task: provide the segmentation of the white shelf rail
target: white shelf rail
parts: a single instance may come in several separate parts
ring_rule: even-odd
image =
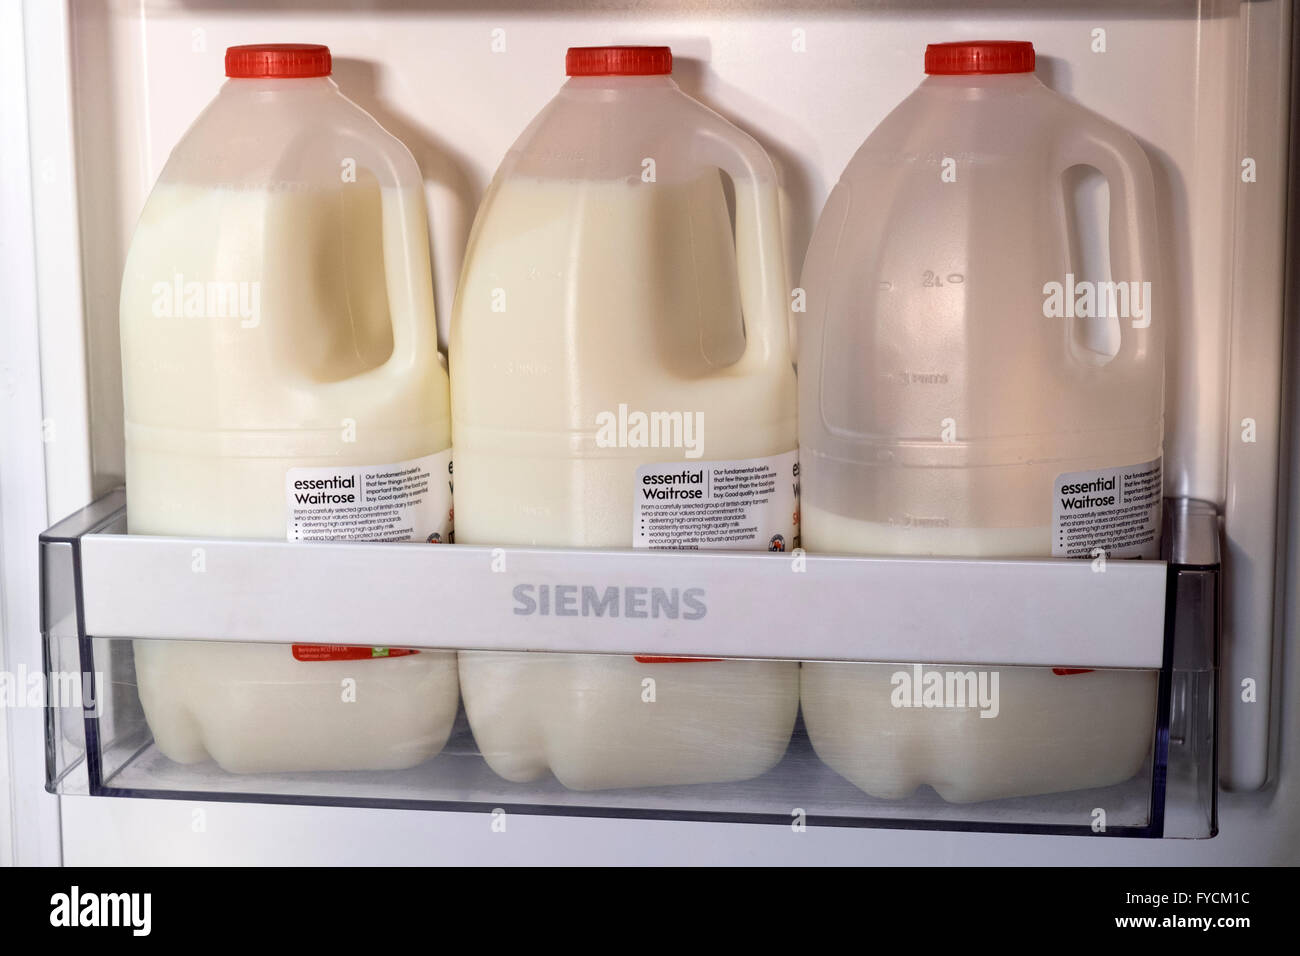
[[[1159,669],[1164,647],[1166,565],[1162,562],[1087,561],[910,559],[729,552],[609,551],[356,543],[291,543],[95,533],[78,536],[84,633],[99,638],[142,638],[684,656]],[[100,502],[102,528],[124,527],[120,493]]]

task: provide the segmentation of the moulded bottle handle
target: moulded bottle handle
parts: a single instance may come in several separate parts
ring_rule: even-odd
[[[740,376],[792,363],[787,315],[788,286],[779,208],[778,182],[775,167],[760,145],[751,137],[699,103],[695,131],[696,158],[704,165],[718,167],[732,179],[735,190],[735,242],[741,306],[746,336],[746,351],[726,371]]]
[[[384,269],[393,338],[393,353],[379,370],[399,371],[437,361],[438,345],[423,179],[413,157],[402,142],[381,131],[377,136],[348,135],[348,139],[355,143],[358,165],[370,167],[380,178],[381,186],[394,188],[381,189],[381,222]]]
[[[339,128],[329,132],[329,156],[337,156],[343,188],[348,188],[347,169],[354,163],[353,176],[365,169],[374,174],[380,186],[383,267],[393,342],[392,352],[385,363],[344,380],[316,386],[321,389],[342,394],[367,389],[377,381],[403,377],[413,372],[423,374],[431,367],[439,367],[437,333],[422,175],[411,154],[401,142],[376,125],[368,128]],[[325,144],[304,144],[319,148]]]
[[[1144,298],[1144,316],[1120,317],[1120,347],[1113,361],[1144,375],[1149,361],[1162,362],[1167,311],[1162,308],[1161,260],[1156,230],[1155,193],[1151,168],[1144,150],[1128,132],[1092,114],[1084,113],[1080,117],[1072,116],[1062,131],[1060,173],[1080,164],[1095,167],[1107,180],[1110,198],[1109,229],[1110,274],[1112,282],[1150,283],[1151,295]]]

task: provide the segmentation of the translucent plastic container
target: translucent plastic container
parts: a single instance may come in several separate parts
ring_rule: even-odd
[[[948,802],[963,803],[1116,785],[1135,777],[1149,757],[1155,724],[1158,673],[1149,671],[1096,670],[1015,666],[925,665],[916,681],[916,664],[807,664],[800,671],[804,718],[810,740],[820,759],[874,797],[903,800],[927,784]],[[945,689],[960,684],[967,697],[938,697],[940,679]],[[980,686],[986,687],[988,704],[980,703]]]
[[[130,532],[141,534],[269,538],[448,541],[451,533],[449,399],[447,377],[438,357],[422,177],[408,150],[341,93],[331,78],[329,49],[305,44],[230,48],[225,61],[230,78],[174,149],[140,216],[127,259],[120,298]],[[230,770],[376,769],[409,766],[439,752],[458,707],[454,654],[304,646],[186,645],[142,641],[135,647],[141,698],[159,747],[172,759],[189,762],[211,757]],[[185,558],[203,573],[202,550]]]
[[[1154,558],[1159,554],[1164,331],[1152,174],[1140,145],[1125,131],[1049,90],[1035,76],[1030,43],[933,44],[926,53],[927,79],[879,125],[855,155],[829,198],[811,242],[802,284],[808,297],[799,346],[803,541],[810,551],[876,554],[1025,557]],[[1102,785],[1133,776],[1148,751],[1156,700],[1156,674],[1004,669],[1003,693],[1015,695],[998,718],[953,723],[952,714],[890,706],[891,686],[872,665],[804,665],[801,699],[810,736],[820,756],[867,792],[899,797],[924,782],[957,801]],[[1066,176],[1078,166],[1098,169],[1109,187],[1109,274],[1086,274]],[[1047,759],[1043,744],[1054,741],[1060,758]]]
[[[495,177],[474,225],[452,321],[450,365],[457,450],[457,535],[470,544],[610,547],[790,549],[797,536],[795,384],[787,330],[787,298],[775,169],[754,140],[681,92],[672,79],[668,48],[612,47],[569,50],[569,80],[515,143]],[[461,682],[467,713],[479,747],[493,769],[512,780],[532,780],[549,770],[574,789],[732,780],[756,775],[774,764],[785,750],[797,712],[797,664],[714,662],[461,653]],[[653,620],[670,609],[632,606],[621,612],[647,617],[647,655],[657,655]],[[720,170],[735,184],[735,226],[733,235]],[[557,613],[610,613],[582,599]]]

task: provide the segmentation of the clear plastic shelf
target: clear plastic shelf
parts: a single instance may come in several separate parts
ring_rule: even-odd
[[[52,792],[473,810],[782,823],[803,812],[809,825],[885,826],[1103,835],[1205,837],[1215,833],[1215,696],[1219,608],[1219,517],[1211,504],[1184,500],[1167,501],[1164,562],[1033,560],[893,559],[819,555],[618,551],[163,538],[125,535],[125,496],[118,490],[49,529],[41,538],[43,621],[49,687],[83,674],[101,675],[94,699],[55,700],[47,712],[47,777]],[[209,762],[182,766],[163,757],[151,736],[137,695],[131,641],[146,640],[373,645],[378,634],[392,647],[819,661],[1025,666],[1159,671],[1159,697],[1150,753],[1137,776],[1109,787],[971,803],[948,803],[927,786],[898,801],[870,797],[817,759],[800,718],[783,759],[760,777],[737,783],[584,791],[568,790],[552,777],[521,785],[498,778],[480,758],[462,708],[443,752],[415,767],[399,771],[232,774]],[[583,603],[583,588],[595,589],[615,603]],[[1097,808],[1105,808],[1106,827],[1096,827]]]

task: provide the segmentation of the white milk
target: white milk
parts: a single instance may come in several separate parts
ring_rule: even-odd
[[[505,181],[495,192],[492,211],[475,233],[458,298],[462,313],[451,348],[457,459],[457,540],[464,543],[631,548],[635,472],[641,462],[729,460],[781,454],[792,450],[796,426],[791,374],[747,375],[733,365],[744,348],[735,256],[718,177],[715,172],[687,186]],[[597,445],[597,417],[607,411],[617,418],[620,403],[631,412],[669,411],[701,416],[702,427],[688,436],[698,443],[698,458],[687,457],[688,448],[607,448]],[[490,312],[494,289],[504,292],[505,312]]]
[[[478,544],[631,548],[636,471],[644,461],[692,462],[682,449],[605,449],[594,444],[595,416],[625,403],[632,410],[702,412],[701,462],[776,456],[793,449],[796,425],[790,376],[776,369],[770,375],[730,376],[726,367],[742,346],[735,257],[715,173],[687,186],[505,182],[474,241],[459,300],[489,302],[492,288],[508,289],[506,311],[458,323],[452,349],[457,446],[457,541]],[[494,770],[511,781],[530,781],[551,770],[566,787],[586,789],[735,780],[760,774],[780,758],[788,743],[797,708],[798,664],[786,662],[642,662],[624,656],[460,653],[461,688],[478,747]],[[546,308],[580,280],[560,336]],[[645,679],[655,681],[655,701],[642,701]]]
[[[1152,747],[1159,673],[1152,671],[1068,671],[1054,668],[981,665],[927,665],[922,672],[997,674],[997,715],[983,718],[978,707],[901,706],[896,694],[904,672],[912,679],[911,664],[837,664],[804,662],[801,672],[801,706],[809,735],[819,758],[869,794],[890,799],[907,797],[921,784],[930,784],[944,799],[957,803],[1112,785],[1130,779],[1140,770]],[[856,521],[803,505],[803,546],[817,553],[1014,558],[1042,554],[1051,529],[904,529]]]
[[[452,323],[451,363],[457,452],[457,541],[474,544],[602,547],[683,546],[681,535],[649,540],[640,534],[638,468],[657,461],[679,470],[759,458],[780,460],[789,504],[758,520],[762,540],[705,547],[766,547],[775,534],[788,550],[796,533],[793,457],[796,441],[794,381],[785,333],[785,294],[774,176],[758,145],[682,95],[667,76],[572,79],[508,157],[478,217]],[[787,662],[660,662],[621,657],[461,652],[459,672],[466,709],[479,749],[496,772],[513,781],[533,780],[549,771],[575,790],[747,779],[773,766],[786,750],[797,711],[798,664]],[[673,145],[701,121],[742,154],[752,173],[726,159],[738,183],[735,243],[718,174]],[[619,418],[621,414],[669,412],[702,426],[669,447],[634,447],[633,431],[612,443],[602,441],[597,421]],[[581,176],[562,178],[552,164],[589,154]],[[557,126],[580,138],[604,136],[601,147],[557,135],[551,150],[547,131]],[[642,156],[659,160],[657,182],[642,179]],[[640,141],[653,129],[662,129],[655,150]],[[653,630],[647,629],[647,654],[658,654]]]
[[[961,555],[991,557],[1027,557],[1043,552],[1043,542],[1050,538],[1050,529],[1046,527],[993,529],[904,527],[860,520],[836,514],[805,503],[801,511],[802,540],[806,549],[828,554],[899,555],[936,557]],[[810,541],[818,542],[815,550],[808,547]]]
[[[946,801],[961,803],[1114,785],[1138,774],[1152,747],[1158,673],[1147,671],[1096,671],[1057,674],[1052,668],[960,665],[925,665],[924,672],[996,675],[996,716],[983,717],[979,706],[901,706],[894,692],[913,671],[911,664],[804,664],[801,673],[803,717],[817,754],[827,764],[873,797],[892,799],[908,797],[923,783],[932,786]]]
[[[809,308],[800,325],[799,382],[803,544],[811,552],[970,557],[1090,557],[1099,546],[1112,558],[1155,558],[1159,550],[1165,308],[1150,165],[1138,143],[1123,130],[1050,90],[1035,77],[1030,45],[934,45],[926,56],[931,75],[878,125],[855,155],[829,197],[810,244],[802,281]],[[1051,668],[1000,667],[998,716],[983,716],[974,708],[901,707],[891,682],[900,665],[804,664],[801,697],[809,738],[826,763],[873,796],[901,797],[928,783],[950,801],[970,801],[1110,785],[1133,777],[1152,748],[1158,675],[1153,672],[1053,673]],[[1095,166],[1109,182],[1109,281],[1117,283],[1114,300],[1073,296],[1078,262],[1062,175],[1077,165]],[[1117,332],[1114,349],[1101,348],[1104,331]]]
[[[468,714],[480,750],[494,771],[515,783],[535,780],[550,770],[565,787],[581,790],[742,780],[764,772],[779,760],[788,745],[798,705],[799,675],[798,664],[749,661],[660,663],[613,656],[541,654],[460,653],[461,682]],[[655,699],[647,702],[645,680],[654,681]]]
[[[377,660],[303,662],[295,659],[288,646],[156,641],[135,641],[136,674],[142,703],[157,746],[168,758],[184,764],[213,760],[230,772],[284,772],[304,770],[381,770],[409,768],[441,751],[456,715],[457,687],[453,653],[427,652]],[[355,699],[344,701],[346,682],[355,682]]]
[[[159,184],[146,207],[127,261],[122,300],[130,532],[148,534],[285,539],[286,533],[286,473],[296,467],[385,464],[416,459],[450,447],[450,428],[435,369],[425,369],[428,382],[384,376],[364,381],[393,351],[383,274],[383,243],[425,245],[423,227],[411,223],[412,234],[382,236],[380,208],[401,201],[394,191],[370,185],[299,191],[238,190]],[[398,768],[419,762],[442,749],[456,712],[457,688],[454,653],[438,652],[360,661],[298,661],[288,646],[188,644],[138,640],[135,645],[140,697],[159,748],[180,763],[212,758],[232,771]],[[261,284],[243,300],[257,303],[257,316],[163,315],[177,276],[204,283],[205,277]],[[266,428],[221,428],[232,420],[265,422]],[[355,700],[343,700],[343,678],[356,680]],[[357,419],[355,441],[345,441],[343,421]],[[343,314],[350,323],[322,323],[322,316]]]
[[[125,267],[121,303],[129,531],[139,534],[288,539],[448,539],[450,530],[450,427],[446,377],[437,357],[423,195],[410,154],[342,96],[327,77],[294,80],[232,79],[178,146],[141,214]],[[212,759],[229,771],[387,769],[413,766],[442,749],[458,707],[454,653],[211,643],[135,641],[139,696],[158,747],[171,759],[186,763]],[[363,496],[398,472],[428,479],[428,493],[409,492],[407,505],[391,513],[348,507],[292,509],[293,481],[356,481]],[[338,156],[345,149],[362,160],[356,181],[340,181]],[[350,136],[342,148],[320,149],[324,126]],[[186,554],[198,574],[206,556]],[[302,135],[316,145],[294,154]]]

